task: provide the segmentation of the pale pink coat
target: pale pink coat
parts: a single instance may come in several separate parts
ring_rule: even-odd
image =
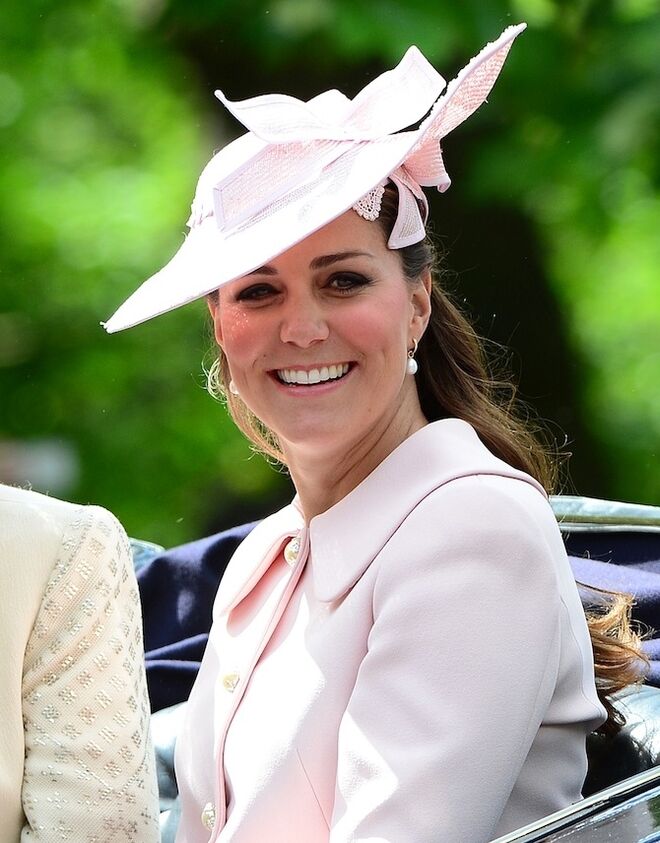
[[[541,486],[488,453],[470,426],[454,419],[432,423],[408,439],[349,495],[306,527],[296,502],[260,524],[235,553],[218,592],[209,644],[189,703],[186,723],[177,743],[176,766],[184,813],[176,843],[329,843],[483,843],[578,799],[586,770],[585,735],[604,720],[594,687],[592,654],[584,616],[558,528]],[[296,534],[302,545],[296,562],[287,564],[281,551]]]

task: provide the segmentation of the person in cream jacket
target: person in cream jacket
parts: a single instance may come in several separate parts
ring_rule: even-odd
[[[22,841],[74,841],[78,843],[155,843],[159,838],[155,765],[149,738],[149,709],[143,665],[141,613],[129,545],[123,528],[109,512],[96,506],[78,506],[26,490],[0,485],[0,705],[0,840],[4,843]]]

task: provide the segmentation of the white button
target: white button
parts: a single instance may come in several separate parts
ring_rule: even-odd
[[[299,536],[294,536],[287,544],[284,549],[284,558],[288,565],[293,566],[296,562],[300,553],[301,543]]]
[[[201,813],[201,821],[207,830],[211,831],[214,827],[216,818],[215,807],[213,803],[207,801]]]
[[[228,692],[232,693],[238,685],[240,679],[240,675],[236,672],[231,672],[224,675],[222,679],[223,686]]]

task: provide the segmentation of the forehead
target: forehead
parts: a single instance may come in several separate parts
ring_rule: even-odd
[[[365,220],[357,215],[353,210],[349,210],[280,255],[267,262],[274,267],[300,261],[310,264],[314,259],[324,255],[345,252],[367,252],[377,259],[387,260],[396,257],[388,247],[383,231],[378,223]]]

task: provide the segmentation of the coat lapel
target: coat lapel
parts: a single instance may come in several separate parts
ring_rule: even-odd
[[[215,743],[216,790],[214,799],[216,818],[213,841],[226,822],[226,789],[224,771],[224,747],[227,733],[255,666],[288,604],[305,565],[308,552],[308,540],[301,512],[295,502],[272,518],[263,522],[247,537],[232,559],[229,579],[219,591],[214,608],[214,622],[209,638],[209,658],[216,664],[213,712]],[[301,547],[297,562],[291,566],[284,560],[282,551],[285,544],[294,534],[301,537]],[[264,586],[264,593],[258,605],[251,606],[246,618],[241,618],[242,606],[259,582]]]
[[[233,556],[221,581],[214,605],[213,614],[214,621],[222,615],[226,615],[251,592],[278,556],[284,542],[289,538],[300,533],[304,526],[304,519],[295,499],[291,504],[285,507],[273,516],[259,523],[239,546]]]

